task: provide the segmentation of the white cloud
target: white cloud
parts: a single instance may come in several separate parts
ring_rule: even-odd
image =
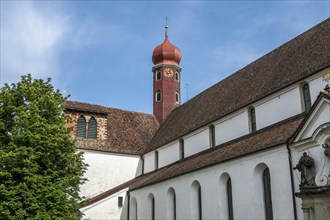
[[[54,78],[57,71],[57,65],[56,60],[64,38],[69,26],[68,21],[68,17],[60,13],[60,10],[55,9],[56,5],[50,5],[47,3],[38,6],[33,2],[26,1],[22,2],[1,2],[1,81],[0,86],[4,83],[11,83],[19,80],[20,75],[30,73],[35,77],[39,77],[46,78],[50,77]]]

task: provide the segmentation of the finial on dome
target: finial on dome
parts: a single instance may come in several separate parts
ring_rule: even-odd
[[[166,20],[165,31],[165,36],[168,36],[168,18],[166,15],[166,19],[165,17]]]

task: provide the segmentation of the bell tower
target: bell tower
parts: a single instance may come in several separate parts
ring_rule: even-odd
[[[153,75],[153,93],[154,91],[153,99],[153,113],[161,124],[171,112],[174,108],[180,105],[180,91],[181,69],[179,65],[182,55],[180,49],[171,44],[168,38],[168,26],[166,22],[165,31],[165,38],[164,42],[156,47],[153,52],[152,59],[154,65],[152,69]]]

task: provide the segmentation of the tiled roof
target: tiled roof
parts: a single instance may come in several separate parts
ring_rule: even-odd
[[[67,101],[63,104],[66,109],[71,110],[79,111],[84,112],[90,112],[102,114],[107,114],[109,108],[99,105],[92,104],[79,102],[73,101]]]
[[[64,106],[67,110],[72,111],[92,112],[106,114],[107,120],[107,141],[102,141],[83,139],[77,139],[76,146],[81,149],[95,150],[136,155],[140,155],[144,150],[159,126],[159,125],[156,119],[153,115],[128,111],[84,103],[71,101],[66,101]]]
[[[261,151],[283,144],[291,137],[302,121],[305,114],[302,114],[295,117],[291,118],[258,131],[257,132],[218,146],[205,151],[172,164],[136,178],[136,181],[131,183],[129,189],[133,190],[184,174],[213,165]]]
[[[328,19],[292,40],[274,50],[223,80],[208,89],[173,111],[161,126],[151,141],[145,153],[149,152],[186,134],[246,106],[279,90],[330,66],[330,17]]]

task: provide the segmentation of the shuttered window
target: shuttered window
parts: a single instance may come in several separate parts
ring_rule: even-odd
[[[268,168],[266,168],[263,173],[263,183],[264,195],[265,213],[266,220],[273,220],[272,202],[271,195],[271,186],[270,173]]]
[[[88,139],[97,139],[97,123],[94,117],[91,117],[88,123]]]
[[[230,177],[227,181],[227,195],[228,211],[228,218],[229,220],[233,220],[233,209],[232,194],[232,188],[231,179]]]
[[[86,138],[86,121],[84,117],[85,116],[81,116],[78,118],[77,125],[76,137],[81,138]]]

